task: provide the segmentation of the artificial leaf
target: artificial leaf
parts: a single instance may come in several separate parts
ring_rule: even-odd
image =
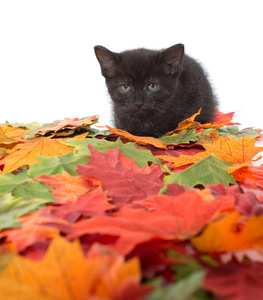
[[[41,245],[48,246],[53,238],[60,236],[60,230],[66,230],[70,224],[66,220],[62,219],[50,214],[50,210],[47,208],[43,208],[30,214],[24,215],[18,218],[21,225],[20,228],[7,229],[0,232],[0,238],[5,238],[6,243],[12,244],[12,250],[18,253],[24,251],[29,247],[32,247],[32,245]]]
[[[76,176],[75,172],[77,168],[75,164],[83,165],[87,163],[90,159],[88,155],[83,156],[81,155],[77,155],[75,148],[74,150],[64,155],[60,156],[49,157],[39,156],[35,156],[38,161],[37,163],[31,165],[30,169],[28,171],[28,176],[33,177],[38,177],[44,174],[47,175],[60,174],[64,171],[65,171],[73,176],[75,175]]]
[[[229,173],[231,173],[238,182],[243,183],[249,186],[255,186],[261,189],[263,189],[263,165],[259,166],[247,165],[242,165],[241,168],[235,169],[228,169]]]
[[[194,121],[196,117],[196,116],[200,115],[201,111],[201,107],[198,112],[193,115],[189,118],[186,119],[179,123],[177,128],[175,129],[178,130],[182,130],[190,128],[196,128],[201,125],[200,124],[199,122]]]
[[[129,253],[134,247],[143,242],[156,238],[167,240],[182,239],[186,239],[193,235],[198,233],[205,224],[216,216],[221,212],[227,210],[233,210],[234,197],[223,197],[209,201],[205,201],[196,191],[188,191],[176,197],[164,195],[160,195],[144,200],[148,202],[141,201],[141,205],[148,205],[149,201],[155,203],[155,207],[154,211],[149,211],[142,209],[135,209],[129,206],[124,206],[120,211],[115,213],[110,216],[100,216],[85,220],[82,220],[72,225],[73,232],[69,234],[69,238],[74,238],[93,233],[107,234],[119,237],[114,247],[119,252],[125,254]]]
[[[133,298],[138,300],[149,293],[152,287],[140,287],[140,269],[138,260],[136,258],[125,263],[123,258],[115,255],[98,255],[91,258],[85,258],[79,242],[70,243],[62,238],[57,238],[52,243],[43,259],[39,261],[34,261],[18,256],[14,257],[3,272],[0,275],[0,294],[2,299],[17,299],[18,294],[20,299],[77,299],[123,299],[123,289],[127,291],[128,287],[134,289],[133,294],[137,291],[137,296]],[[125,299],[133,299],[129,297]]]
[[[88,145],[92,145],[97,151],[104,153],[106,152],[107,148],[114,150],[118,147],[121,153],[124,153],[127,158],[133,158],[137,166],[141,167],[148,166],[148,162],[152,162],[155,164],[159,164],[160,161],[152,154],[150,150],[146,149],[141,149],[137,147],[132,143],[128,143],[124,144],[119,137],[115,142],[111,142],[104,139],[89,138],[82,141],[78,141],[74,139],[64,142],[67,145],[75,147],[78,155],[91,155],[89,150]]]
[[[51,187],[49,187],[43,183],[39,182],[27,177],[27,172],[23,172],[18,175],[13,175],[12,173],[0,175],[0,183],[1,193],[12,193],[13,196],[17,197],[21,197],[27,200],[37,198],[44,199],[50,202],[54,202],[56,201],[50,192]]]
[[[221,219],[215,221],[207,226],[202,234],[192,239],[192,243],[199,251],[213,253],[217,252],[234,251],[243,250],[253,248],[263,248],[263,215],[257,216],[252,216],[248,218],[239,214],[238,212],[233,212]]]
[[[259,299],[263,298],[263,263],[257,263],[241,264],[233,261],[219,268],[215,268],[208,272],[205,279],[203,284],[203,288],[211,292],[215,295],[216,299],[236,300],[243,299]]]
[[[63,219],[71,223],[76,222],[80,216],[84,216],[89,217],[96,215],[104,215],[106,211],[112,210],[116,207],[108,202],[112,199],[107,198],[106,194],[102,190],[100,186],[94,190],[79,196],[77,198],[73,203],[67,202],[71,205],[64,205],[49,207],[51,214]],[[67,199],[66,195],[63,196]]]
[[[121,136],[123,136],[139,144],[144,145],[152,145],[158,148],[166,148],[166,145],[165,145],[159,140],[155,138],[151,137],[136,136],[131,134],[126,131],[119,129],[111,128],[110,126],[106,126],[110,131]]]
[[[192,128],[188,129],[186,129],[179,132],[180,133],[175,133],[171,135],[166,135],[158,139],[160,140],[160,141],[166,145],[171,145],[188,144],[191,142],[197,142],[198,140],[198,134],[196,134],[196,129]]]
[[[12,126],[14,124],[11,124],[7,122],[7,124],[0,124],[0,126],[2,129],[4,133],[8,138],[13,139],[24,139],[24,134],[30,131],[30,130],[23,126],[22,127]]]
[[[215,124],[221,124],[231,122],[233,118],[234,114],[234,112],[226,113],[226,114],[221,112],[218,110],[216,110],[214,119],[213,119],[212,123]]]
[[[236,184],[235,180],[234,180],[233,176],[228,173],[227,167],[231,165],[223,161],[218,158],[213,154],[209,155],[198,162],[188,168],[176,173],[172,173],[165,177],[165,183],[170,184],[177,183],[181,185],[189,185],[193,187],[197,185],[215,184],[222,183],[226,186],[229,186],[229,184]]]
[[[60,204],[69,203],[73,203],[77,200],[80,195],[83,195],[89,191],[93,186],[88,180],[85,176],[73,176],[66,172],[62,170],[62,174],[50,175],[43,175],[34,179],[46,184],[47,185],[55,188],[51,190],[51,192],[55,198]]]
[[[26,165],[27,166],[38,162],[37,155],[40,156],[52,157],[66,154],[73,150],[73,148],[69,146],[63,144],[58,141],[54,140],[46,139],[39,139],[38,141],[21,144],[16,145],[10,152],[8,156],[0,161],[5,164],[2,174],[9,173],[17,169],[22,166]]]
[[[32,129],[31,131],[25,134],[26,139],[27,138],[32,138],[33,136],[42,135],[52,132],[56,133],[62,129],[73,129],[73,134],[76,129],[86,127],[91,125],[97,122],[98,120],[99,119],[95,116],[91,116],[93,117],[81,118],[83,119],[73,118],[74,119],[65,118],[64,120],[54,121],[53,123],[49,124],[44,124],[41,126],[37,128]]]
[[[206,274],[207,273],[203,270],[199,270],[194,272],[176,284],[169,285],[164,287],[158,287],[144,300],[158,300],[162,299],[169,300],[183,300],[196,299],[195,297],[200,290],[202,283],[203,280]],[[206,299],[202,294],[202,300]]]
[[[91,158],[90,162],[83,166],[78,165],[77,173],[81,175],[85,175],[90,177],[94,177],[102,181],[103,183],[102,187],[113,201],[113,203],[119,207],[126,203],[130,203],[136,200],[139,200],[157,194],[162,185],[162,181],[160,177],[162,172],[159,166],[150,173],[148,174],[143,174],[128,166],[124,165],[120,159],[120,151],[118,147],[113,151],[108,149],[105,154],[97,151],[90,144],[89,148],[91,153]]]
[[[206,151],[197,154],[192,156],[182,155],[179,157],[175,157],[173,158],[165,156],[156,156],[166,161],[172,161],[174,167],[195,163],[199,161],[212,153],[218,157],[226,162],[233,164],[241,164],[248,161],[252,161],[255,155],[262,151],[263,151],[263,147],[255,147],[255,138],[244,137],[237,139],[234,138],[234,136],[225,136],[227,137],[220,136],[215,140],[212,139],[206,136],[205,138],[203,135],[203,141],[199,139],[199,143],[204,147]]]
[[[22,198],[16,198],[10,194],[6,194],[2,196],[0,196],[0,231],[4,229],[9,228],[19,227],[20,223],[17,218],[23,215],[36,210],[42,208],[47,201],[46,201],[42,199],[37,199],[25,200]]]
[[[220,136],[234,136],[235,138],[248,137],[253,138],[261,136],[260,131],[259,129],[250,128],[239,130],[238,126],[236,126],[232,125],[234,126],[230,126],[224,127],[219,129],[219,132]]]

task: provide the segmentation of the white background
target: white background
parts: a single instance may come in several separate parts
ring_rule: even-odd
[[[23,0],[16,1],[8,0],[0,0],[0,122],[47,122],[68,117],[83,117],[95,114],[101,115],[101,124],[112,124],[110,114],[110,101],[98,63],[95,57],[93,47],[100,44],[116,52],[128,49],[143,47],[155,49],[165,48],[177,43],[184,43],[187,53],[198,59],[207,70],[220,101],[220,110],[226,112],[237,111],[235,119],[246,127],[251,126],[263,128],[262,112],[263,88],[263,14],[262,1],[251,0],[245,1],[225,0],[217,1],[209,0],[151,1],[145,0],[121,1],[107,0],[81,1],[35,0],[31,1]]]

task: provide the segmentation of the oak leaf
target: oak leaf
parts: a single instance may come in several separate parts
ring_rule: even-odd
[[[38,141],[32,142],[17,145],[10,151],[8,156],[2,159],[0,162],[5,164],[2,174],[10,173],[15,170],[24,165],[29,166],[34,163],[38,163],[37,155],[41,156],[52,157],[66,154],[73,150],[73,147],[68,146],[63,144],[58,141],[49,139],[39,139]]]
[[[56,238],[52,243],[43,259],[39,261],[35,261],[19,256],[14,257],[0,276],[0,296],[4,299],[17,299],[18,294],[20,299],[59,299],[63,300],[72,299],[80,300],[85,299],[138,299],[143,299],[151,290],[151,286],[140,286],[140,269],[138,259],[133,259],[127,262],[122,257],[115,254],[99,254],[87,259],[82,251],[81,246],[77,241],[70,243],[62,238]],[[133,296],[123,294],[131,289]]]

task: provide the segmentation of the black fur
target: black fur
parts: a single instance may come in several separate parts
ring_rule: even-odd
[[[125,130],[135,135],[159,137],[169,131],[173,130],[177,127],[178,123],[196,113],[201,106],[202,108],[201,114],[195,120],[204,123],[212,120],[217,103],[210,84],[204,71],[200,65],[192,58],[184,54],[184,45],[178,44],[167,49],[158,51],[150,50],[144,48],[115,53],[101,46],[94,47],[96,56],[100,64],[102,73],[106,80],[107,87],[113,103],[115,125],[117,128]]]

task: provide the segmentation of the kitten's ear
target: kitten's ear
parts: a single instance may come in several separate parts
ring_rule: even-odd
[[[158,62],[160,62],[164,67],[165,73],[173,75],[180,72],[184,55],[184,45],[182,44],[177,44],[175,45],[160,52],[160,53],[158,57]]]
[[[101,71],[102,75],[106,78],[108,77],[112,77],[114,74],[116,69],[116,65],[119,59],[117,53],[112,52],[106,48],[102,46],[94,46],[95,54],[99,62],[101,67]]]

